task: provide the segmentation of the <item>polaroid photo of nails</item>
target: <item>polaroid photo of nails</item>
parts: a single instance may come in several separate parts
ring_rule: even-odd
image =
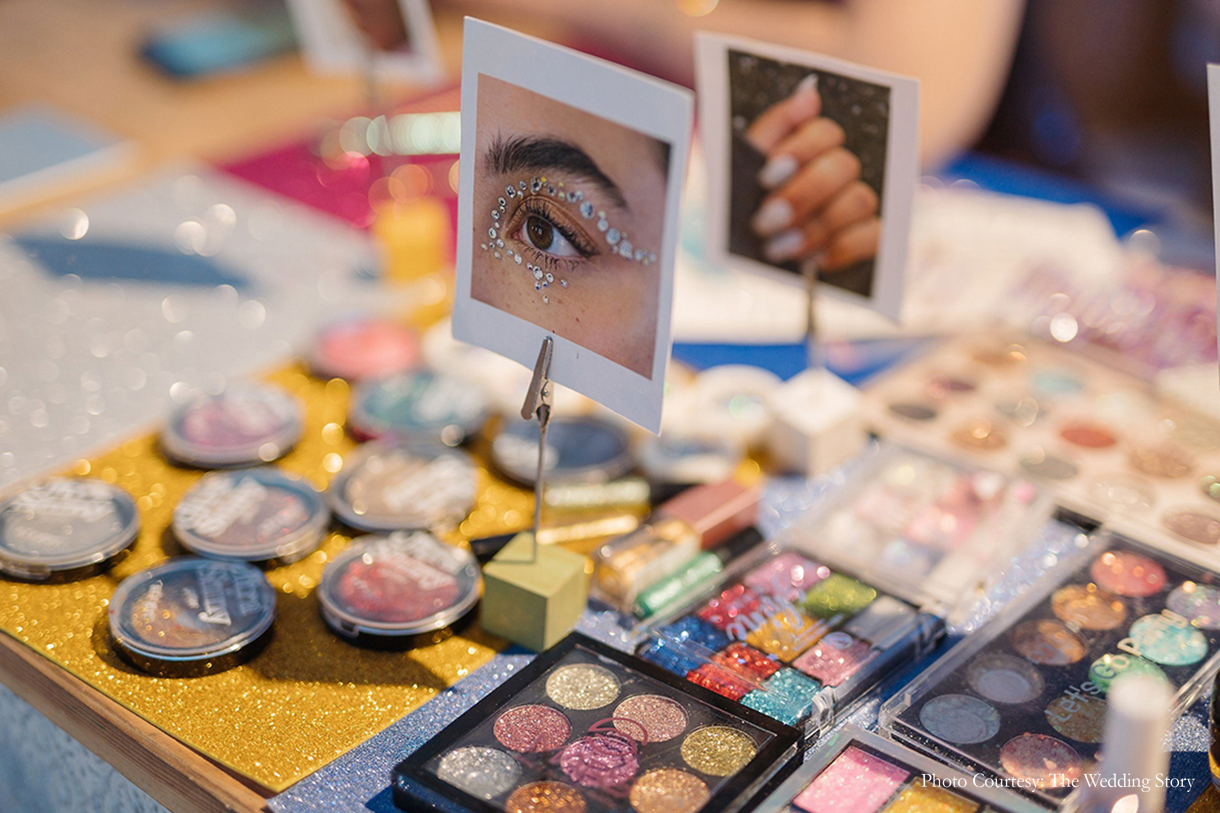
[[[360,73],[371,67],[376,77],[384,80],[429,83],[439,82],[445,76],[435,23],[427,0],[288,0],[288,5],[304,58],[311,70],[323,74]]]
[[[670,349],[673,275],[681,192],[692,126],[693,98],[689,91],[573,51],[470,18],[465,24],[462,88],[462,121],[454,337],[504,355],[532,369],[546,337],[554,338],[550,377],[654,432],[659,430],[665,371]]]
[[[896,319],[900,312],[913,196],[918,176],[918,81],[808,52],[755,41],[698,32],[695,44],[701,134],[708,170],[707,254],[711,260],[804,285],[803,262],[816,262],[820,290]]]

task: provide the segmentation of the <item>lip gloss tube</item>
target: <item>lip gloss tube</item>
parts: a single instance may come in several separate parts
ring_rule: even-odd
[[[595,584],[602,597],[628,611],[643,591],[678,570],[704,550],[717,547],[754,524],[760,496],[758,488],[747,488],[731,480],[691,488],[659,506],[649,521],[635,531],[605,544],[596,553]]]

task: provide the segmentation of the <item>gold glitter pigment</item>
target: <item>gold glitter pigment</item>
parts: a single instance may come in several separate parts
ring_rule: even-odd
[[[614,701],[620,693],[620,683],[613,673],[606,668],[593,664],[574,664],[556,669],[548,677],[546,683],[546,692],[553,701],[563,707],[576,710],[591,710],[603,707]]]
[[[27,584],[0,579],[0,628],[178,739],[272,791],[278,792],[374,735],[486,662],[504,643],[476,629],[405,653],[371,651],[346,644],[325,629],[313,593],[325,564],[348,544],[350,538],[333,532],[314,553],[299,562],[267,572],[279,595],[275,633],[269,646],[251,662],[229,671],[192,679],[155,678],[139,672],[120,659],[110,646],[106,616],[108,600],[122,578],[183,552],[169,530],[173,508],[203,472],[173,467],[160,455],[155,434],[132,439],[95,458],[76,462],[69,474],[96,476],[127,489],[136,500],[143,525],[131,555],[107,574],[67,584]],[[322,488],[339,469],[343,455],[355,448],[343,429],[349,393],[345,382],[315,380],[294,365],[267,377],[297,395],[305,406],[305,433],[299,445],[275,465]],[[521,528],[532,512],[531,495],[497,480],[480,464],[478,503],[449,542]]]
[[[702,808],[711,795],[706,784],[693,774],[677,769],[664,768],[650,771],[642,776],[633,786],[629,794],[629,803],[639,813],[694,813]]]
[[[732,775],[749,763],[757,753],[757,746],[752,738],[743,732],[727,726],[706,726],[696,730],[686,737],[681,746],[680,753],[685,762],[694,769],[708,775],[722,777]]]

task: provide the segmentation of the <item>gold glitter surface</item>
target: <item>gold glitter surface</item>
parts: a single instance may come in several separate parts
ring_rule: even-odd
[[[172,509],[203,472],[173,467],[160,455],[155,434],[132,439],[95,458],[76,462],[69,473],[94,476],[126,488],[137,501],[143,527],[131,555],[106,574],[81,581],[48,586],[0,580],[0,628],[178,739],[273,791],[279,791],[364,741],[483,664],[505,644],[478,629],[405,652],[379,652],[354,647],[331,634],[322,622],[313,593],[325,564],[349,543],[348,536],[332,532],[315,553],[291,565],[268,571],[268,578],[279,594],[274,636],[268,648],[247,664],[225,672],[193,679],[166,679],[145,675],[121,660],[110,646],[106,616],[107,601],[122,578],[183,552],[170,531]],[[354,445],[343,430],[350,388],[342,380],[316,381],[294,364],[267,377],[301,397],[307,411],[302,442],[276,465],[324,488]],[[523,526],[532,512],[532,495],[495,479],[480,464],[478,501],[470,516],[447,542],[506,532]]]
[[[680,753],[685,762],[696,770],[707,775],[724,777],[732,775],[749,763],[757,753],[757,746],[750,736],[740,730],[726,726],[706,726],[696,730],[686,737],[681,746]]]

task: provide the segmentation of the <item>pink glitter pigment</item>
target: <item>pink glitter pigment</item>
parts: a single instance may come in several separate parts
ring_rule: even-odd
[[[876,813],[887,801],[909,776],[908,772],[854,746],[846,749],[793,801],[796,806],[807,813]]]

